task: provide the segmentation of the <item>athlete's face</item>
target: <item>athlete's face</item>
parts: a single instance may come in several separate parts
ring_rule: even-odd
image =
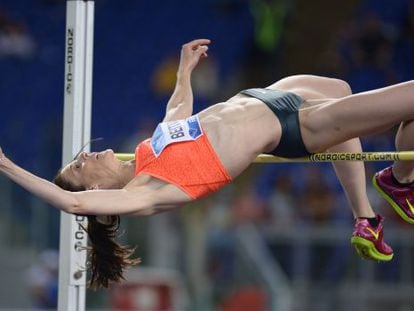
[[[87,189],[112,189],[120,187],[120,166],[121,162],[115,156],[112,150],[109,149],[101,152],[93,152],[89,153],[85,152],[80,153],[75,159],[62,169],[61,173],[65,179],[76,185],[85,187]]]

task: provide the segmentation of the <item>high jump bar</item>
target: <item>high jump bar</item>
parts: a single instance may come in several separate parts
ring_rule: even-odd
[[[350,152],[332,153],[316,153],[309,156],[297,158],[287,158],[264,154],[259,155],[253,162],[256,163],[281,163],[304,162],[328,162],[351,161],[361,161],[365,162],[380,161],[407,161],[414,160],[414,151],[409,151],[391,152],[385,151],[383,152],[366,152],[354,153]],[[116,153],[115,156],[120,160],[126,161],[135,159],[135,155],[130,153]]]

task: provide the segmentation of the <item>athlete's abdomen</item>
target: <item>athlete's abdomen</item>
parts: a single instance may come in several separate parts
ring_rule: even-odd
[[[212,145],[224,166],[233,178],[240,174],[254,159],[259,154],[271,150],[278,144],[280,137],[280,125],[276,117],[265,104],[256,99],[243,96],[236,96],[227,102],[214,105],[199,113],[200,122]]]

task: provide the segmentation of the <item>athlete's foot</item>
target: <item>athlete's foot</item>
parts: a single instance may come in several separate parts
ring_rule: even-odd
[[[385,169],[376,173],[373,178],[373,184],[376,189],[380,194],[394,209],[398,214],[401,217],[406,221],[414,225],[414,184],[399,184],[392,175],[392,166]]]
[[[371,226],[367,218],[357,218],[355,224],[354,229],[351,240],[351,243],[355,248],[357,252],[362,258],[367,259],[378,261],[390,261],[393,257],[393,251],[391,247],[384,242],[383,237],[383,224],[384,218],[379,215],[377,216],[378,224],[376,227]]]

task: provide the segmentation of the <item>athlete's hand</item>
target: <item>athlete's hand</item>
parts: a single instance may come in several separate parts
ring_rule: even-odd
[[[181,56],[180,60],[179,71],[192,71],[196,66],[201,58],[205,58],[208,57],[207,53],[208,49],[208,45],[211,41],[207,39],[197,39],[183,45],[181,51]]]

